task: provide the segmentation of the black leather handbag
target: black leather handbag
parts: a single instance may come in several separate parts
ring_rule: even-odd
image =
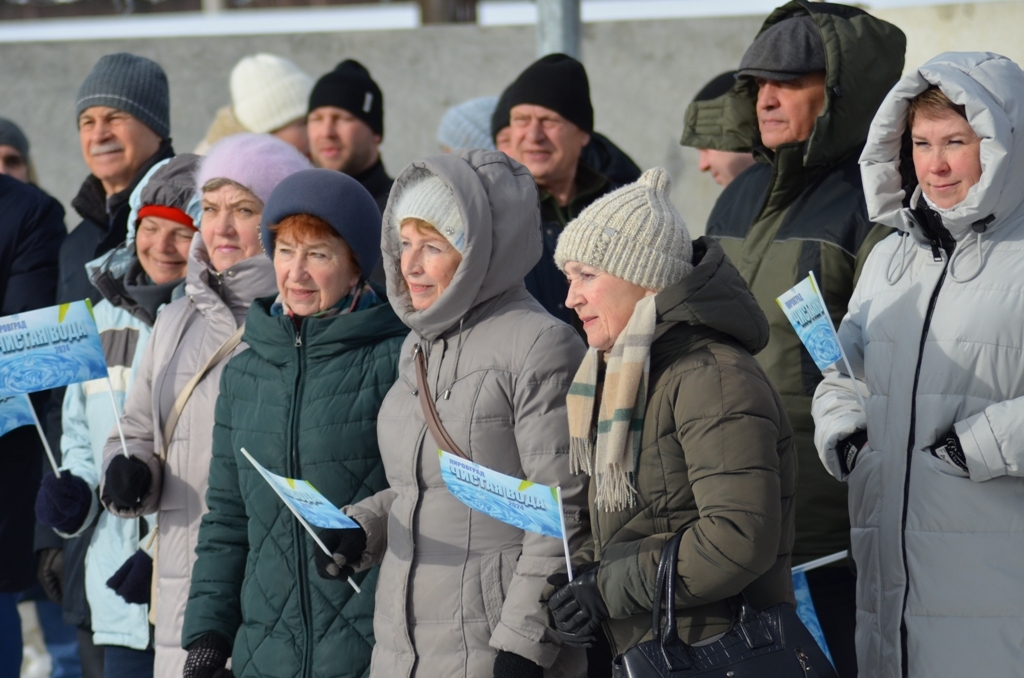
[[[613,663],[613,678],[685,678],[698,676],[702,678],[838,678],[834,668],[798,617],[794,607],[786,603],[774,605],[760,611],[753,610],[742,595],[738,596],[737,611],[731,629],[720,638],[710,643],[694,647],[680,640],[677,633],[675,607],[676,561],[682,532],[678,532],[663,548],[658,569],[652,613],[654,639],[634,646],[616,658]],[[666,621],[662,626],[661,609],[664,599]]]

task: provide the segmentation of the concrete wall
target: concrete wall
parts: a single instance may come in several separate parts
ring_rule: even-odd
[[[120,50],[149,56],[165,66],[171,84],[173,137],[178,151],[190,151],[202,137],[216,109],[229,102],[228,74],[239,57],[265,50],[290,58],[312,75],[322,74],[344,58],[355,58],[367,65],[385,92],[384,161],[392,175],[413,159],[438,152],[435,130],[446,107],[472,97],[499,93],[534,57],[533,27],[441,26],[408,31],[55,43],[0,44],[0,115],[22,124],[33,146],[33,156],[42,185],[68,206],[86,172],[75,131],[74,96],[80,83],[99,56]],[[732,17],[699,19],[589,24],[584,27],[583,54],[590,75],[597,129],[612,138],[643,167],[666,166],[675,177],[674,200],[695,234],[700,232],[720,189],[696,170],[696,152],[678,145],[685,105],[706,80],[736,65],[764,17]],[[1024,56],[1018,28],[1024,24],[1024,2],[881,10],[877,14],[900,25],[909,35],[908,66],[916,66],[937,52],[952,49],[984,49],[1000,51],[1020,61]],[[69,210],[68,226],[76,225],[78,217]]]

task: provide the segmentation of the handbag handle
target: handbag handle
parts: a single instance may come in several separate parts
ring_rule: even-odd
[[[183,388],[176,398],[163,429],[163,448],[160,456],[162,461],[166,456],[173,432],[187,402],[197,385],[209,371],[229,354],[240,344],[245,328],[244,322],[217,350]]]
[[[443,446],[445,450],[463,459],[469,460],[468,456],[462,451],[447,432],[438,414],[434,400],[427,385],[427,375],[425,359],[421,346],[417,344],[413,350],[413,355],[415,366],[418,396],[427,426],[436,443]]]
[[[654,639],[662,645],[678,642],[678,636],[675,609],[675,602],[676,570],[678,551],[683,534],[682,530],[675,533],[664,546],[660,557],[653,600],[652,613],[652,629]],[[661,609],[663,596],[665,600],[666,614],[665,628],[663,633],[661,619]]]

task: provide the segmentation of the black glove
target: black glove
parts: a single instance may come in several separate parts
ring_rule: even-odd
[[[145,495],[149,492],[152,481],[152,474],[146,463],[135,457],[118,454],[111,461],[107,468],[102,499],[105,504],[113,506],[121,510],[130,510],[139,508]]]
[[[964,472],[969,474],[969,470],[966,462],[966,457],[958,436],[953,428],[944,435],[929,449],[930,453],[937,458],[951,464]]]
[[[153,571],[153,559],[143,550],[139,549],[107,580],[106,585],[127,602],[133,604],[149,604]]]
[[[209,632],[197,639],[186,648],[188,653],[184,667],[183,678],[231,678],[232,673],[224,668],[231,655],[231,642],[223,635],[213,632]]]
[[[34,507],[38,523],[65,533],[72,533],[80,529],[91,507],[93,492],[85,481],[66,471],[59,477],[54,474],[48,474],[43,477]]]
[[[855,467],[857,459],[861,451],[866,444],[868,438],[865,430],[858,430],[849,436],[841,440],[837,444],[836,451],[841,471],[844,475],[849,475]]]
[[[38,561],[37,578],[48,598],[54,603],[62,604],[63,596],[63,548],[45,548],[38,551]]]
[[[360,528],[323,530],[319,535],[321,541],[333,552],[330,558],[317,544],[314,551],[315,561],[318,574],[325,579],[335,579],[341,581],[345,581],[354,574],[354,568],[348,563],[358,563],[366,548],[366,534],[364,530]]]
[[[558,587],[547,602],[556,629],[564,644],[577,647],[588,647],[594,643],[602,622],[609,618],[609,613],[598,586],[599,562],[578,573],[571,583],[564,572],[548,576],[548,583]]]
[[[544,669],[530,660],[511,652],[499,650],[495,659],[493,671],[493,678],[543,678]]]

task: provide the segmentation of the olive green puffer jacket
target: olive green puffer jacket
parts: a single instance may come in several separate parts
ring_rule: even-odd
[[[377,443],[376,418],[381,401],[395,381],[398,352],[407,330],[386,302],[365,310],[326,318],[305,318],[298,333],[289,316],[269,314],[273,297],[255,301],[248,314],[244,339],[250,348],[232,359],[224,370],[217,406],[207,500],[209,511],[202,520],[182,638],[184,648],[208,632],[233,639],[233,676],[288,678],[357,677],[367,675],[373,643],[372,618],[377,568],[355,575],[364,592],[357,596],[347,583],[319,578],[313,561],[316,544],[239,450],[242,446],[272,473],[307,480],[335,505],[342,506],[375,494],[387,486]]]
[[[849,522],[845,487],[823,471],[813,441],[811,398],[822,376],[776,302],[777,297],[813,271],[835,326],[842,320],[867,253],[892,230],[869,220],[857,161],[876,109],[902,72],[906,39],[898,27],[851,6],[796,0],[776,9],[765,21],[762,31],[794,15],[809,14],[819,29],[826,55],[825,102],[807,141],[782,144],[773,153],[761,145],[756,112],[757,88],[750,79],[739,79],[730,92],[717,99],[689,105],[682,142],[685,146],[754,153],[759,161],[734,180],[721,195],[708,220],[706,234],[718,240],[747,283],[768,318],[771,340],[757,358],[782,397],[794,430],[800,469],[794,562],[800,563],[848,548]]]
[[[651,637],[651,608],[661,549],[677,530],[686,529],[678,555],[677,620],[680,637],[689,644],[728,630],[733,619],[728,599],[742,592],[758,610],[778,602],[794,602],[790,566],[794,524],[794,494],[797,469],[791,429],[780,398],[752,354],[766,346],[768,323],[743,281],[716,241],[704,237],[694,242],[695,269],[656,296],[658,323],[651,353],[649,394],[634,484],[638,496],[635,507],[608,513],[594,508],[594,482],[589,486],[595,558],[600,561],[599,586],[611,616],[605,626],[616,655]]]

